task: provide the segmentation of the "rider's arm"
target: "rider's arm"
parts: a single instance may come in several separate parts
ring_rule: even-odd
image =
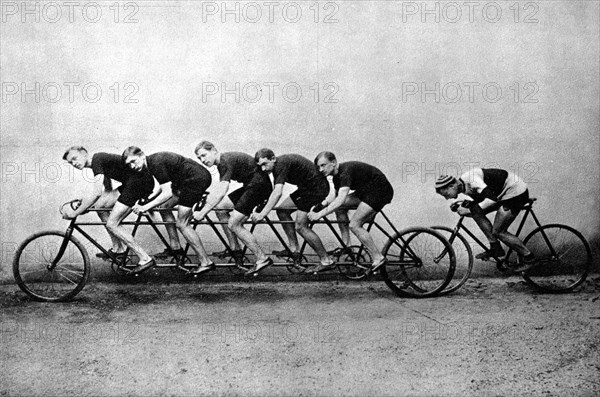
[[[329,187],[330,187],[329,192],[327,196],[323,202],[321,203],[324,207],[331,203],[335,200],[336,196],[336,191],[333,182],[330,177],[328,177]]]
[[[171,198],[173,195],[171,186],[173,185],[170,181],[160,185],[159,190],[159,194],[153,199],[148,203],[140,207],[143,212],[151,210],[153,208],[162,204]]]
[[[266,204],[263,209],[259,214],[259,216],[264,217],[262,218],[266,217],[279,201],[282,195],[283,188],[284,184],[276,184]]]
[[[95,204],[96,202],[101,196],[105,189],[104,179],[105,177],[102,173],[95,176],[90,193],[83,198],[80,206],[73,212],[72,217],[78,216],[82,214]]]
[[[337,195],[333,201],[329,204],[321,211],[318,213],[320,217],[322,217],[332,213],[342,206],[346,199],[350,191],[350,187],[344,186],[339,189]]]
[[[228,190],[230,182],[228,181],[220,181],[210,193],[207,198],[205,204],[195,217],[195,218],[199,220],[204,218],[210,211],[220,203],[225,196]]]

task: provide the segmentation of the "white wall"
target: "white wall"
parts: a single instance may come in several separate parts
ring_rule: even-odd
[[[497,166],[518,172],[529,184],[532,195],[538,197],[538,214],[544,221],[570,223],[598,245],[599,219],[599,2],[540,1],[536,2],[481,2],[471,6],[462,3],[367,1],[274,3],[271,23],[266,3],[226,2],[228,9],[240,8],[240,22],[231,14],[220,14],[225,3],[192,1],[137,1],[138,10],[121,1],[116,24],[114,2],[100,2],[102,15],[96,23],[95,3],[81,2],[70,11],[65,3],[28,2],[33,14],[26,14],[21,2],[3,2],[0,35],[2,96],[0,118],[2,273],[7,271],[15,244],[38,229],[66,227],[56,211],[58,204],[80,194],[87,187],[82,175],[61,161],[62,152],[70,145],[81,144],[93,151],[121,152],[128,145],[137,144],[147,152],[170,150],[192,157],[195,144],[202,139],[212,140],[222,150],[240,150],[252,154],[261,147],[271,147],[278,153],[300,153],[312,159],[320,150],[333,150],[341,160],[362,160],[382,168],[396,189],[396,196],[388,211],[398,226],[450,224],[455,220],[443,199],[434,193],[433,181],[440,172],[466,171],[470,165]],[[221,98],[221,84],[233,91],[239,82],[239,103],[232,92]],[[255,23],[249,22],[259,8],[263,16]],[[23,88],[34,90],[39,82],[39,95],[24,93]],[[303,94],[294,102],[296,84]],[[35,4],[39,5],[39,22],[35,22]],[[134,23],[123,22],[134,11]],[[103,91],[96,103],[95,86]],[[264,88],[259,100],[256,86]],[[315,24],[315,3],[320,11]],[[303,13],[294,23],[297,8]],[[97,236],[106,241],[105,233],[98,231]],[[216,86],[220,93],[208,95]],[[56,5],[62,8],[59,20]]]

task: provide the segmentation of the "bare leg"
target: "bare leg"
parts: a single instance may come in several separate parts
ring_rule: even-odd
[[[383,256],[380,249],[377,246],[369,232],[363,227],[364,224],[370,221],[376,212],[372,207],[362,201],[358,206],[350,222],[350,229],[364,246],[370,254],[373,260],[373,264],[375,265],[383,260]]]
[[[278,216],[279,220],[287,222],[282,224],[285,233],[288,238],[289,246],[292,252],[299,252],[299,246],[297,237],[296,230],[292,216],[293,210],[285,210],[281,209],[276,211]],[[295,205],[289,196],[279,204],[282,207],[291,207]]]
[[[516,251],[519,255],[526,256],[531,254],[520,239],[514,235],[508,232],[508,229],[518,214],[518,212],[514,214],[511,210],[505,210],[500,206],[496,214],[492,231],[493,235],[498,239]]]
[[[492,224],[486,215],[486,211],[482,210],[478,205],[474,205],[470,210],[472,215],[472,217],[484,234],[490,243],[491,244],[497,243],[498,239],[494,236],[493,232],[493,228]]]
[[[179,237],[177,232],[176,221],[172,211],[161,211],[161,215],[164,222],[172,222],[165,225],[169,237],[170,243],[170,248],[173,250],[177,250],[181,248]],[[177,203],[178,198],[175,196],[162,205],[162,208],[173,208]]]
[[[330,259],[326,251],[320,238],[312,229],[308,227],[309,220],[306,212],[298,210],[296,214],[295,229],[306,241],[310,245],[320,258],[322,262],[330,262]]]
[[[107,228],[139,257],[140,263],[145,263],[151,260],[150,256],[146,252],[134,239],[133,237],[121,223],[124,218],[128,216],[131,211],[131,208],[119,202],[116,202],[107,221]]]
[[[190,221],[193,213],[190,207],[179,206],[178,211],[177,223],[176,225],[178,230],[182,233],[184,237],[190,244],[199,257],[201,266],[208,266],[211,262],[205,249],[197,233],[190,224]]]
[[[340,208],[335,212],[337,220],[341,223],[338,224],[340,231],[342,240],[346,246],[350,245],[350,235],[348,209],[346,208]],[[360,200],[353,195],[348,195],[343,203],[343,207],[355,207],[360,204]]]
[[[223,230],[227,238],[229,245],[232,250],[240,250],[241,248],[238,240],[228,225],[230,218],[230,213],[233,208],[233,204],[230,199],[226,195],[223,199],[215,209],[215,212],[219,221],[224,222],[222,225]]]
[[[119,196],[118,190],[114,190],[106,194],[105,194],[96,202],[95,207],[98,208],[112,208],[116,202]],[[116,236],[107,228],[106,229],[112,241],[112,250],[115,252],[121,252],[125,251],[125,247],[121,240]],[[110,210],[96,212],[100,218],[105,224],[108,220],[110,215]]]
[[[337,220],[338,220],[339,224],[338,224],[341,236],[342,241],[346,246],[350,245],[349,222],[348,210],[335,210]]]
[[[234,210],[231,215],[229,221],[229,227],[235,234],[255,255],[258,261],[262,261],[267,259],[266,255],[258,243],[255,236],[242,225],[249,217],[239,212]]]

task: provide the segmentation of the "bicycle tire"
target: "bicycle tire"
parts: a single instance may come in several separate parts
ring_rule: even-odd
[[[453,278],[441,293],[442,294],[447,294],[455,291],[462,287],[470,277],[473,268],[474,258],[471,246],[465,237],[461,233],[457,233],[453,242],[451,242],[456,258],[456,264]],[[433,229],[439,232],[450,242],[450,236],[454,233],[454,229],[444,226],[432,226]]]
[[[521,274],[527,283],[542,291],[552,293],[564,293],[572,291],[584,282],[592,264],[592,253],[589,244],[580,232],[569,226],[558,224],[549,224],[536,228],[523,240],[526,247],[534,253],[537,265]],[[557,256],[553,256],[547,242],[550,242]]]
[[[81,243],[71,235],[65,250],[58,264],[53,270],[49,270],[48,266],[54,259],[61,245],[66,238],[66,233],[62,231],[43,231],[31,235],[18,246],[13,261],[13,274],[16,282],[20,289],[36,301],[59,302],[70,300],[80,292],[87,282],[90,271],[90,260],[87,252]]]
[[[386,243],[382,252],[389,262],[381,268],[381,273],[385,283],[393,292],[402,297],[421,298],[433,297],[439,294],[451,281],[455,270],[456,262],[454,251],[450,243],[438,232],[430,228],[422,227],[410,227],[395,234]],[[446,253],[441,260],[436,263],[433,259],[442,253]]]

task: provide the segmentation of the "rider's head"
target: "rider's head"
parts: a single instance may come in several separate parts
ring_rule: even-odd
[[[131,146],[126,148],[122,155],[122,160],[124,165],[128,168],[137,172],[142,171],[145,165],[146,161],[146,157],[143,151],[139,147],[135,146]]]
[[[459,188],[459,183],[457,179],[451,176],[443,175],[438,177],[435,183],[436,193],[441,195],[448,200],[449,199],[456,199],[460,193]]]
[[[217,163],[218,163],[218,151],[212,143],[208,141],[202,141],[195,147],[195,153],[197,157],[206,167],[210,167]]]
[[[318,154],[315,159],[314,162],[318,169],[324,176],[329,176],[334,174],[337,167],[337,160],[335,155],[331,152],[327,151],[323,151]]]
[[[263,171],[268,173],[272,172],[275,165],[276,160],[276,156],[272,150],[267,148],[263,148],[256,152],[255,156],[255,160],[257,167]]]
[[[84,147],[80,146],[72,146],[65,151],[63,155],[63,160],[66,160],[69,164],[78,169],[81,170],[85,167],[88,161],[89,156],[87,151]]]

